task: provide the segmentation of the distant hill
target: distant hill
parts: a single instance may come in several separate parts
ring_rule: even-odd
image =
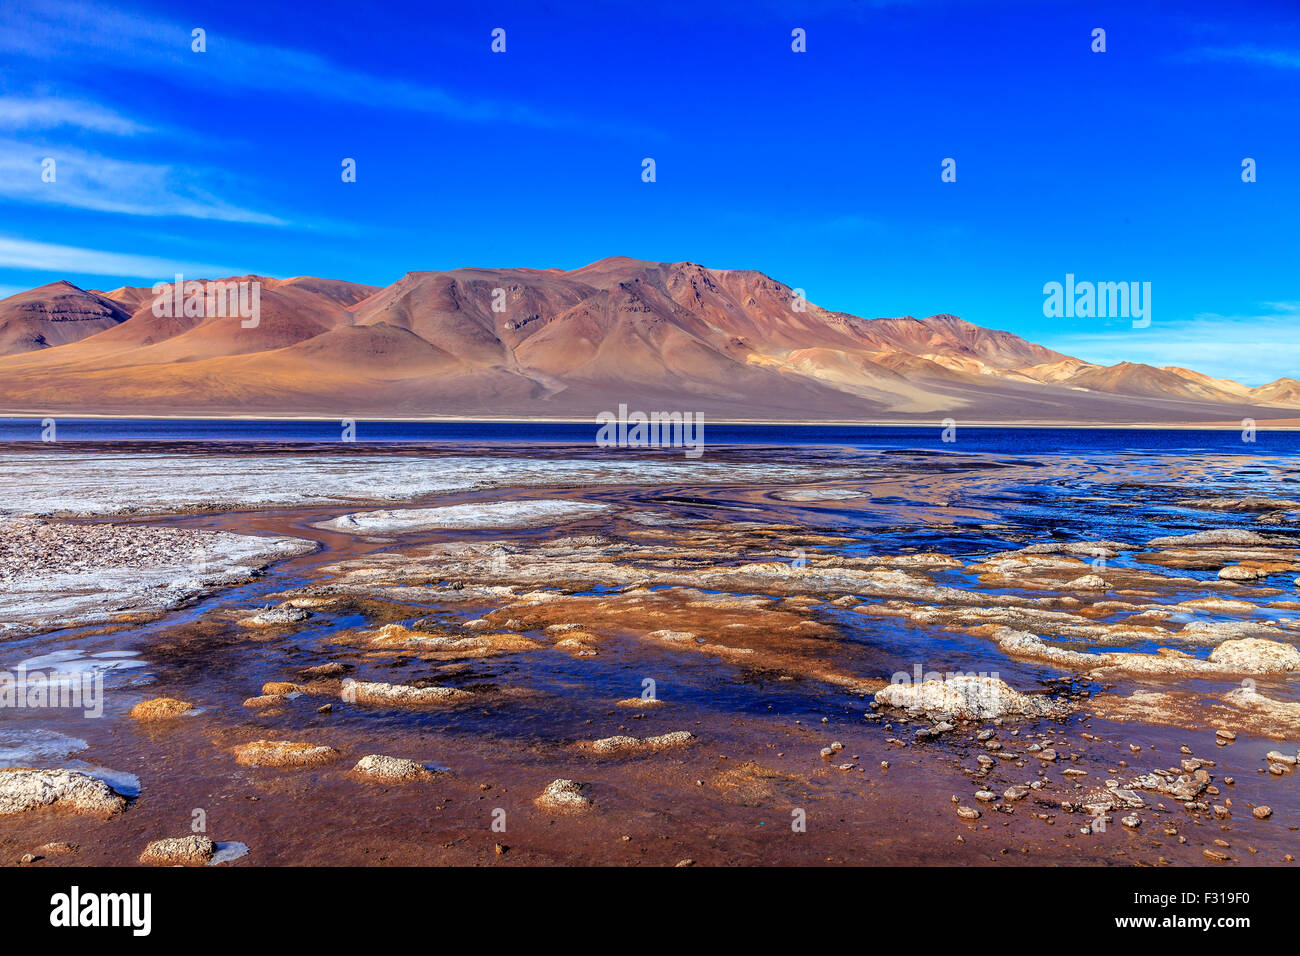
[[[1010,333],[982,328],[951,315],[866,319],[807,303],[786,285],[758,272],[610,257],[573,271],[469,268],[440,272],[411,272],[386,289],[322,278],[233,277],[225,281],[260,282],[260,321],[246,328],[239,317],[155,316],[149,288],[120,288],[104,294],[59,281],[0,301],[0,411],[12,414],[65,414],[383,417],[590,418],[623,402],[633,409],[698,411],[715,420],[930,422],[947,417],[970,423],[1238,423],[1247,416],[1265,422],[1300,418],[1300,383],[1288,377],[1256,389],[1185,369],[1126,363],[1100,367],[1053,351]]]
[[[76,342],[122,323],[130,317],[131,310],[108,296],[83,290],[65,281],[59,281],[0,300],[0,354],[28,353]]]

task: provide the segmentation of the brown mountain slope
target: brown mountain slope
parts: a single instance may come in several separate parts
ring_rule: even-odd
[[[1284,377],[1274,382],[1249,390],[1250,401],[1260,404],[1294,408],[1300,407],[1300,381],[1288,377]]]
[[[1300,384],[1287,379],[1256,390],[1187,370],[1123,363],[1108,369],[1058,353],[1006,332],[981,328],[951,315],[865,319],[806,303],[792,288],[758,272],[611,257],[571,271],[473,268],[408,274],[386,289],[312,277],[238,277],[261,284],[261,315],[256,327],[245,328],[239,317],[156,317],[151,290],[125,287],[106,294],[82,292],[64,283],[12,297],[51,308],[56,298],[119,316],[95,333],[36,351],[0,357],[0,411],[30,413],[385,416],[575,417],[587,419],[626,402],[631,408],[700,411],[712,418],[794,420],[1077,422],[1218,422],[1294,418],[1300,405]]]
[[[1123,362],[1111,367],[1087,366],[1063,381],[1071,386],[1124,395],[1138,395],[1220,403],[1241,401],[1242,395],[1231,393],[1213,384],[1208,376],[1190,377],[1177,371],[1140,364]]]
[[[1198,385],[1217,393],[1230,395],[1240,399],[1248,398],[1252,390],[1247,386],[1229,379],[1217,378],[1188,369],[1174,366],[1164,366],[1163,370],[1173,373]]]
[[[238,315],[206,318],[181,315],[154,315],[155,299],[170,300],[172,286],[168,283],[156,298],[151,289],[122,288],[111,293],[113,303],[137,303],[130,317],[49,357],[49,364],[66,369],[118,368],[193,361],[223,355],[255,353],[283,347],[313,338],[333,328],[354,322],[350,307],[376,291],[374,287],[316,279],[275,280],[251,275],[223,280],[229,282],[260,282],[259,315],[256,327],[244,327],[244,319]]]
[[[128,318],[129,311],[119,303],[104,295],[81,289],[65,281],[59,281],[0,300],[0,355],[30,352],[72,343],[117,325]]]

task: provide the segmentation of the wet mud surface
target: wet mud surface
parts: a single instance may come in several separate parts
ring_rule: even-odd
[[[304,539],[320,547],[147,620],[65,627],[0,643],[0,668],[85,668],[104,676],[103,717],[49,707],[0,709],[0,765],[83,770],[129,798],[128,808],[105,818],[53,806],[0,816],[0,863],[134,865],[149,841],[189,835],[197,818],[214,841],[247,844],[247,854],[221,865],[819,864],[1286,865],[1300,847],[1296,759],[1300,730],[1297,654],[1300,504],[1287,498],[1297,470],[1291,459],[1117,455],[1105,458],[751,448],[710,452],[710,480],[691,484],[689,469],[635,483],[567,481],[471,488],[399,500],[356,495],[332,504],[208,510],[180,501],[173,512],[90,520]],[[331,530],[345,514],[502,502],[567,501],[605,505],[602,511],[567,510],[557,526],[428,528],[384,535]],[[1041,705],[1022,713],[963,714],[951,701],[910,709],[875,700],[882,688],[956,674],[984,676]],[[367,754],[410,759],[431,772],[397,783],[353,772]],[[280,767],[238,756],[254,740],[307,745],[312,758]],[[131,708],[162,696],[193,705],[184,716],[140,721]],[[558,805],[538,799],[554,780],[573,780],[582,799]],[[725,481],[731,459],[745,480]]]

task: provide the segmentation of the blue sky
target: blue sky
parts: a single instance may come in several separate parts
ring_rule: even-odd
[[[812,302],[869,317],[948,312],[1093,360],[1178,364],[1256,384],[1300,371],[1300,273],[1296,234],[1300,200],[1300,7],[1293,3],[1214,4],[1017,2],[715,3],[513,3],[431,4],[177,2],[122,5],[8,0],[0,23],[0,294],[63,278],[101,289],[188,274],[321,275],[387,285],[411,270],[480,266],[576,267],[609,254],[760,270],[805,291]],[[1128,319],[1045,318],[1042,286],[1069,273],[1081,280],[1152,282],[1152,325],[1136,330]],[[342,158],[357,159],[357,183],[341,182]],[[1258,161],[1258,182],[1240,181],[1244,157]],[[207,30],[207,52],[190,51],[192,28]],[[940,162],[957,160],[957,182],[940,182]],[[494,27],[506,29],[506,54],[489,50]],[[793,28],[807,30],[807,53],[791,52]],[[641,182],[642,158],[656,159],[657,182]],[[1106,53],[1091,52],[1091,31],[1106,29]],[[56,158],[56,182],[41,182],[43,158]]]

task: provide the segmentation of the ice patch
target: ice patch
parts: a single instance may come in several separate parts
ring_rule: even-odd
[[[14,670],[26,670],[28,684],[38,680],[46,675],[31,673],[39,670],[63,675],[100,672],[147,667],[147,662],[137,659],[140,653],[133,651],[100,652],[88,655],[82,650],[69,649],[56,651],[26,659],[15,666]]]
[[[249,851],[248,846],[241,842],[230,841],[232,842],[215,842],[216,851],[213,857],[205,865],[214,866],[233,861],[247,855]]]
[[[621,517],[632,522],[648,526],[657,526],[669,527],[691,525],[696,525],[702,523],[699,519],[690,519],[666,512],[633,511],[624,513]]]
[[[810,489],[797,489],[778,492],[773,496],[781,500],[794,501],[823,501],[846,500],[863,497],[867,497],[864,493],[846,489],[822,488],[812,488]]]
[[[48,766],[51,761],[64,761],[73,754],[86,750],[89,746],[86,741],[42,728],[33,728],[29,730],[0,730],[0,766],[9,767],[18,766],[39,767]]]
[[[138,797],[142,789],[139,777],[133,774],[77,760],[65,764],[65,769],[78,770],[107,784],[114,790],[123,796],[130,798]]]
[[[315,525],[319,528],[350,533],[397,533],[439,529],[471,530],[476,529],[508,529],[538,527],[570,522],[611,511],[609,505],[562,500],[524,500],[488,502],[418,509],[389,510],[349,514]]]
[[[148,671],[149,663],[138,658],[138,653],[133,651],[103,652],[88,655],[84,650],[69,649],[56,651],[23,660],[4,672],[9,679],[22,686],[24,694],[34,693],[34,688],[48,687],[51,694],[61,686],[80,687],[83,693],[92,693],[95,686],[118,689],[146,685],[154,681],[154,675]]]

